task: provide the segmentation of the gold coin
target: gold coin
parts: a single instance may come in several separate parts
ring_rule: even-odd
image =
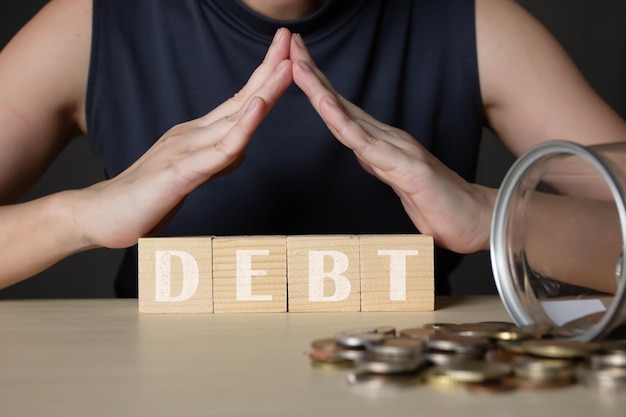
[[[489,335],[492,338],[502,341],[516,341],[541,338],[548,334],[553,328],[552,324],[544,323],[536,323],[532,324],[493,332]]]
[[[447,389],[456,388],[464,386],[464,384],[451,378],[438,366],[427,370],[424,376],[426,381],[428,385],[436,388]]]
[[[597,343],[576,341],[572,340],[548,339],[543,339],[539,340],[530,340],[522,342],[522,346],[525,352],[533,355],[550,358],[580,358],[587,357],[600,347]]]
[[[488,363],[483,361],[473,360],[468,361],[462,361],[450,364],[442,367],[442,372],[452,379],[459,382],[482,382],[502,378],[511,374],[512,370],[511,365],[500,363]]]
[[[509,331],[516,326],[515,325],[507,322],[480,322],[476,323],[472,323],[458,324],[454,326],[450,326],[443,329],[444,331],[459,334],[464,336],[481,337],[488,337],[499,332],[504,332]]]

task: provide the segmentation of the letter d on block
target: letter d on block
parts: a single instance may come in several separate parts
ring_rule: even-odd
[[[155,313],[213,313],[213,299],[212,238],[208,237],[192,238],[145,238],[139,240],[139,311]]]
[[[155,251],[155,288],[156,296],[155,298],[157,302],[178,302],[188,300],[196,293],[199,283],[199,270],[197,262],[188,252],[180,251]],[[171,272],[172,274],[171,259],[174,257],[179,258],[182,265],[182,289],[179,295],[175,296],[171,294],[172,285]]]

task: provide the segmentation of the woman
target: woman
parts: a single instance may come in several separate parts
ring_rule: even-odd
[[[157,231],[161,235],[218,234],[391,233],[420,232],[433,235],[439,246],[460,254],[488,248],[490,221],[496,190],[472,184],[481,127],[487,123],[516,156],[545,139],[564,138],[586,144],[616,141],[626,139],[626,124],[592,91],[548,32],[512,0],[409,1],[187,0],[172,2],[148,0],[52,0],[0,53],[0,159],[1,230],[2,287],[29,277],[72,253],[94,247],[129,248],[141,237]],[[69,140],[82,133],[88,133],[110,179],[82,190],[66,191],[23,204],[9,206],[35,181]],[[116,286],[119,296],[136,296],[135,252],[131,249],[124,260]],[[446,293],[445,278],[459,260],[451,252],[437,254],[438,292]]]

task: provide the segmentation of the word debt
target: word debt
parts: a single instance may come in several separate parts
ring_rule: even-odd
[[[434,244],[431,236],[417,235],[348,235],[149,238],[139,239],[139,311],[145,313],[298,312],[415,311],[429,311],[434,309]]]

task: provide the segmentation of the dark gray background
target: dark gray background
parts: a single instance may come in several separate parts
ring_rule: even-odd
[[[567,50],[594,88],[615,109],[626,119],[626,0],[519,0],[522,4],[546,25]],[[121,251],[97,249],[72,256],[29,280],[0,291],[0,298],[96,298],[113,296],[112,279],[121,258]],[[84,187],[103,178],[99,163],[93,154],[86,139],[82,137],[76,139],[62,154],[41,180],[24,199],[29,199],[63,189]],[[488,252],[481,252],[467,257],[452,279],[453,291],[458,294],[483,294],[495,292],[490,266]],[[478,183],[497,187],[514,159],[489,132],[485,130],[478,173]],[[47,1],[41,0],[3,0],[0,4],[0,47],[4,46],[10,39]]]

